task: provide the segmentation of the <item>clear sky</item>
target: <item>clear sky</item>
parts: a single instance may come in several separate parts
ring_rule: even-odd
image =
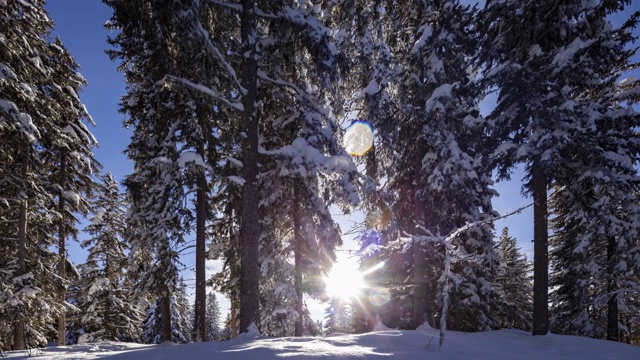
[[[98,0],[49,0],[46,8],[56,25],[53,35],[59,35],[64,43],[81,67],[80,71],[89,84],[79,95],[98,126],[90,129],[99,141],[99,147],[95,151],[97,160],[120,181],[132,171],[132,165],[122,152],[129,143],[131,131],[122,127],[123,115],[118,112],[120,98],[126,91],[123,76],[117,69],[118,64],[111,61],[104,52],[109,46],[106,41],[110,33],[102,26],[111,16],[111,9]],[[503,227],[508,226],[512,236],[516,238],[529,259],[533,259],[532,243],[533,235],[533,213],[531,207],[519,214],[496,222],[496,233],[499,235]],[[513,175],[513,181],[496,184],[496,190],[502,195],[494,201],[494,208],[502,214],[515,210],[529,203],[530,199],[523,198],[520,194],[520,181],[523,177],[522,170],[516,170]],[[85,261],[86,253],[79,249],[77,245],[70,244],[70,258],[77,264]],[[313,318],[321,318],[321,305],[313,305]],[[346,240],[345,248],[353,249],[357,246],[352,241]],[[629,10],[638,10],[640,1],[635,0]],[[193,265],[195,259],[185,259],[186,265]],[[220,298],[225,312],[229,303]],[[349,228],[349,223],[343,223],[343,232]],[[184,273],[185,278],[194,278],[191,274]],[[614,21],[614,25],[619,25],[619,16]]]

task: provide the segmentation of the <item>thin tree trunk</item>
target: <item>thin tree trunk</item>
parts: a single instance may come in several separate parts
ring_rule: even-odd
[[[28,213],[28,201],[26,198],[20,202],[18,228],[18,270],[16,275],[20,276],[26,273],[26,234],[28,221],[27,217]],[[24,336],[25,328],[24,314],[19,313],[14,328],[14,333],[13,350],[25,350],[25,340]],[[27,143],[24,150],[22,162],[21,175],[22,180],[26,182],[27,178],[30,158],[29,151],[29,146]]]
[[[59,203],[58,210],[60,214],[60,222],[58,226],[59,244],[59,255],[58,274],[64,282],[66,279],[66,251],[65,216],[65,195],[64,190],[67,186],[66,181],[66,154],[63,152],[61,156],[59,186],[60,186]],[[62,346],[66,345],[66,314],[65,309],[63,309],[58,319],[58,324],[57,328],[58,336],[57,342],[58,346]],[[60,295],[62,304],[66,301],[66,284],[63,283],[63,288]]]
[[[423,250],[424,246],[421,242],[414,242],[413,247],[413,258],[412,281],[414,286],[413,305],[413,313],[412,317],[413,325],[412,327],[416,328],[423,324],[426,320],[427,300],[426,280],[427,266],[426,255]]]
[[[162,336],[163,342],[169,341],[170,343],[172,340],[172,332],[171,309],[171,298],[168,294],[161,298],[162,325]]]
[[[236,338],[238,334],[237,323],[237,301],[234,297],[233,299],[232,297],[231,302],[230,316],[231,322],[231,338],[234,339]]]
[[[547,335],[549,327],[548,294],[548,223],[547,200],[547,178],[538,160],[533,162],[532,169],[532,187],[534,206],[534,274],[533,317],[533,335]]]
[[[619,324],[618,319],[619,313],[618,309],[617,292],[618,288],[614,272],[615,267],[614,258],[616,243],[615,237],[609,237],[607,241],[608,280],[608,292],[610,296],[607,303],[607,340],[615,341],[619,341]]]
[[[259,326],[259,232],[259,195],[256,183],[258,170],[258,117],[256,104],[257,100],[257,66],[255,45],[257,36],[257,32],[255,16],[255,0],[243,0],[241,18],[241,36],[243,47],[242,75],[244,91],[242,102],[244,108],[242,114],[242,127],[245,138],[242,144],[242,172],[244,183],[242,190],[242,207],[240,231],[241,239],[240,311],[240,320],[239,333],[246,333],[252,323]]]
[[[299,201],[299,188],[294,184],[293,209],[294,235],[294,263],[295,279],[294,277],[296,296],[296,301],[295,308],[298,313],[298,317],[295,323],[295,336],[303,336],[303,302],[302,279],[302,250],[303,246],[302,229]]]
[[[413,325],[416,329],[426,321],[427,301],[427,286],[426,282],[427,270],[427,262],[425,249],[425,245],[420,241],[414,241],[412,251],[413,262],[412,277],[412,281],[414,286],[413,307],[413,312],[412,317]],[[414,212],[413,216],[414,224],[410,225],[416,234],[422,232],[417,225],[419,224],[427,228],[433,220],[428,217],[427,207],[419,194],[419,190],[412,186],[411,192]],[[427,152],[426,147],[423,141],[418,141],[414,162],[416,169],[420,169],[422,165],[422,160]]]
[[[195,333],[197,342],[206,341],[206,301],[205,264],[206,257],[205,248],[205,230],[206,212],[207,208],[206,203],[206,177],[203,169],[197,173],[196,216],[196,253],[195,276],[196,280],[195,301]]]
[[[117,341],[117,335],[114,329],[115,324],[113,322],[111,318],[111,291],[109,289],[109,294],[107,294],[104,305],[105,309],[105,322],[104,327],[106,332],[110,338],[109,340]],[[105,268],[105,275],[110,282],[110,288],[111,290],[112,286],[118,286],[111,275],[111,271],[109,254],[108,251],[105,255],[105,262],[104,260]]]

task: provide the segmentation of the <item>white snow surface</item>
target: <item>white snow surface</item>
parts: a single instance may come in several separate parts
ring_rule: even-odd
[[[164,359],[208,359],[225,360],[256,359],[265,360],[288,359],[391,359],[416,360],[420,359],[439,360],[510,360],[515,359],[524,360],[543,359],[547,360],[564,359],[569,360],[640,359],[640,347],[582,337],[557,335],[533,336],[528,332],[516,330],[504,330],[475,333],[447,332],[443,347],[438,346],[439,332],[424,326],[414,331],[382,330],[359,335],[335,334],[322,337],[269,338],[246,334],[231,341],[200,343],[177,345],[166,343],[158,345],[148,345],[106,342],[60,347],[44,348],[37,358],[56,359],[91,359],[108,358],[113,360]],[[6,352],[8,359],[29,359],[28,353],[22,351]]]

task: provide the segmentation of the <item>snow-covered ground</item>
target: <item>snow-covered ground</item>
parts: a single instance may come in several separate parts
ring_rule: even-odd
[[[217,360],[254,359],[260,360],[333,358],[338,359],[389,359],[416,360],[420,359],[439,360],[515,360],[539,359],[612,360],[617,359],[631,360],[640,359],[640,347],[600,340],[571,336],[551,335],[534,337],[525,331],[505,330],[477,333],[447,332],[443,348],[438,347],[438,332],[432,329],[413,331],[382,330],[359,335],[335,334],[323,337],[277,338],[252,337],[246,334],[232,341],[176,345],[172,344],[148,345],[117,343],[100,343],[43,349],[36,357],[50,359],[71,359],[78,360],[103,358],[127,360],[144,360],[178,359],[182,360],[213,359]],[[28,359],[26,352],[10,352],[4,354],[10,359]]]

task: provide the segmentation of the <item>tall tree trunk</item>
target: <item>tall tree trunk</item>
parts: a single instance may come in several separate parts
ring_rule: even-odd
[[[303,301],[302,278],[302,257],[303,245],[301,217],[299,203],[300,203],[298,186],[294,184],[293,209],[294,235],[294,264],[295,274],[294,283],[296,294],[296,301],[295,308],[298,313],[298,317],[295,323],[295,336],[303,336]]]
[[[256,104],[257,100],[257,70],[256,51],[257,29],[255,15],[255,0],[243,0],[241,18],[241,37],[244,57],[242,64],[242,84],[244,88],[242,100],[243,107],[242,118],[242,127],[245,138],[242,144],[242,172],[244,183],[242,190],[242,207],[240,231],[241,239],[240,307],[240,318],[239,333],[248,332],[249,327],[252,323],[259,326],[259,222],[259,195],[256,183],[258,170],[258,117]]]
[[[63,282],[66,281],[66,241],[65,218],[65,189],[67,185],[66,182],[66,162],[67,164],[66,154],[62,151],[60,163],[60,174],[59,183],[60,189],[58,210],[60,214],[60,222],[58,226],[58,231],[59,241],[58,245],[59,249],[59,255],[58,274]],[[57,342],[58,346],[62,346],[66,345],[66,314],[65,309],[63,309],[58,319],[57,329],[58,335]],[[61,293],[60,295],[62,304],[66,301],[66,284],[63,283]]]
[[[196,253],[195,276],[196,280],[195,299],[195,333],[197,342],[206,341],[206,302],[205,263],[206,258],[205,243],[205,226],[207,206],[206,205],[206,178],[204,169],[199,169],[197,176],[196,205]],[[203,154],[204,150],[199,153]]]
[[[607,289],[610,296],[607,303],[607,340],[615,341],[619,341],[619,328],[618,326],[619,322],[618,318],[619,314],[618,308],[617,293],[618,288],[614,272],[615,272],[615,256],[614,258],[616,243],[616,239],[613,237],[608,237],[607,242],[608,280]]]
[[[415,329],[426,322],[427,300],[426,279],[427,267],[426,255],[424,251],[424,245],[420,242],[414,242],[413,247],[413,258],[412,281],[414,287],[413,302],[413,313],[412,318],[413,326]]]
[[[425,250],[425,245],[420,241],[414,241],[412,252],[413,261],[412,278],[412,282],[414,286],[412,323],[416,329],[426,321],[427,301],[427,286],[426,282],[427,268],[427,262]],[[413,224],[409,225],[415,235],[422,232],[419,225],[429,228],[429,224],[434,220],[428,217],[428,213],[426,205],[420,196],[418,191],[413,184],[411,192],[414,212],[413,215]],[[422,160],[427,152],[426,147],[423,141],[418,141],[414,162],[416,169],[422,168]]]
[[[231,330],[231,338],[234,339],[236,338],[238,334],[237,323],[237,300],[232,295],[231,302],[230,310]]]
[[[20,276],[26,273],[26,252],[27,254],[26,244],[27,240],[26,235],[28,220],[28,201],[25,197],[20,203],[19,210],[18,233],[18,270],[16,275]],[[13,350],[25,350],[25,337],[24,339],[25,325],[24,314],[19,313],[14,328],[14,333]],[[30,148],[27,143],[24,148],[21,171],[21,178],[26,184],[30,158]]]
[[[534,205],[534,267],[533,322],[533,335],[547,335],[549,327],[548,292],[548,223],[547,200],[547,178],[537,159],[532,165],[532,189]]]
[[[109,292],[106,297],[104,307],[104,311],[105,315],[104,322],[105,322],[104,326],[106,334],[111,338],[107,340],[118,341],[116,332],[114,328],[115,324],[112,320],[111,307],[111,299],[112,286],[118,286],[114,279],[111,275],[111,271],[109,254],[108,251],[105,255],[104,265],[105,263],[105,277],[110,280]]]
[[[171,309],[171,298],[169,294],[161,298],[162,327],[162,338],[163,342],[169,341],[170,343],[172,340],[172,332]]]

